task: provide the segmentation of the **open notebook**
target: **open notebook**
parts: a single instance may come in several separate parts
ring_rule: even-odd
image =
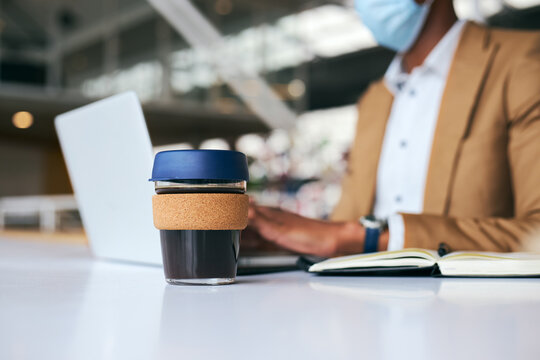
[[[391,275],[431,275],[454,276],[490,277],[519,277],[540,276],[540,254],[528,253],[502,253],[480,252],[454,252],[441,257],[435,251],[411,248],[402,250],[355,255],[332,258],[314,264],[309,267],[309,272],[323,274]]]

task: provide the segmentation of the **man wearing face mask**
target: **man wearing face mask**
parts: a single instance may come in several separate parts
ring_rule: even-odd
[[[357,133],[350,155],[348,171],[343,181],[342,196],[329,221],[312,220],[280,210],[254,205],[250,209],[250,225],[268,240],[295,251],[327,257],[345,254],[400,249],[406,247],[438,249],[442,244],[450,250],[516,251],[521,249],[526,238],[540,227],[540,33],[494,29],[457,19],[451,0],[356,0],[355,5],[360,16],[380,45],[396,50],[397,54],[381,80],[373,83],[359,101]]]

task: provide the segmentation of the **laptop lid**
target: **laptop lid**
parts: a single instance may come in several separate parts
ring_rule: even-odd
[[[116,260],[139,262],[158,265],[162,264],[160,246],[159,231],[153,227],[151,198],[154,193],[153,184],[148,181],[151,174],[153,155],[151,143],[140,104],[134,92],[126,92],[93,103],[57,116],[55,120],[56,129],[83,223],[92,251],[97,257]]]

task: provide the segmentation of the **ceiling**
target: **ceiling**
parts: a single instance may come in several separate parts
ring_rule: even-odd
[[[144,0],[1,0],[0,6],[0,139],[56,145],[53,116],[95,100],[80,94],[77,77],[84,73],[97,76],[116,67],[127,67],[160,56],[156,29],[167,29],[167,25]],[[218,136],[232,139],[243,133],[268,131],[267,127],[257,119],[225,85],[218,85],[208,89],[197,88],[185,94],[175,93],[143,103],[145,114],[153,142],[157,145],[172,142],[188,141],[195,144],[205,139]],[[288,101],[289,105],[298,112],[353,103],[372,80],[382,75],[393,54],[381,48],[369,48],[332,57],[316,57],[305,63],[264,74],[278,93],[293,78],[303,78],[306,86],[305,95],[296,101]],[[250,27],[275,21],[283,16],[326,4],[342,4],[344,1],[300,0],[196,0],[195,4],[224,35],[233,34]],[[540,6],[536,7],[517,10],[507,8],[490,19],[491,23],[500,26],[540,28]],[[11,118],[14,113],[22,110],[31,111],[36,121],[30,129],[20,130],[12,125]],[[169,51],[188,47],[186,42],[169,28]],[[116,32],[116,59],[110,59],[111,32]],[[219,2],[233,6],[226,15],[218,13]],[[222,99],[229,101],[232,107],[219,106]]]

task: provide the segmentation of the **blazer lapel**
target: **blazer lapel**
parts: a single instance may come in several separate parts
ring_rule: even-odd
[[[482,91],[485,79],[489,72],[490,65],[497,51],[498,46],[490,46],[489,37],[489,30],[472,23],[467,23],[464,29],[451,66],[446,86],[441,102],[438,121],[434,136],[424,198],[424,213],[437,214],[448,214],[450,192],[456,165],[458,160],[461,141],[466,137],[470,123],[474,115],[475,106]]]
[[[382,81],[378,81],[372,85],[362,99],[359,108],[357,131],[357,137],[353,156],[358,156],[354,161],[356,164],[354,171],[357,185],[355,194],[358,214],[361,215],[371,214],[375,199],[375,195],[378,165],[387,122],[391,109],[393,97]]]

